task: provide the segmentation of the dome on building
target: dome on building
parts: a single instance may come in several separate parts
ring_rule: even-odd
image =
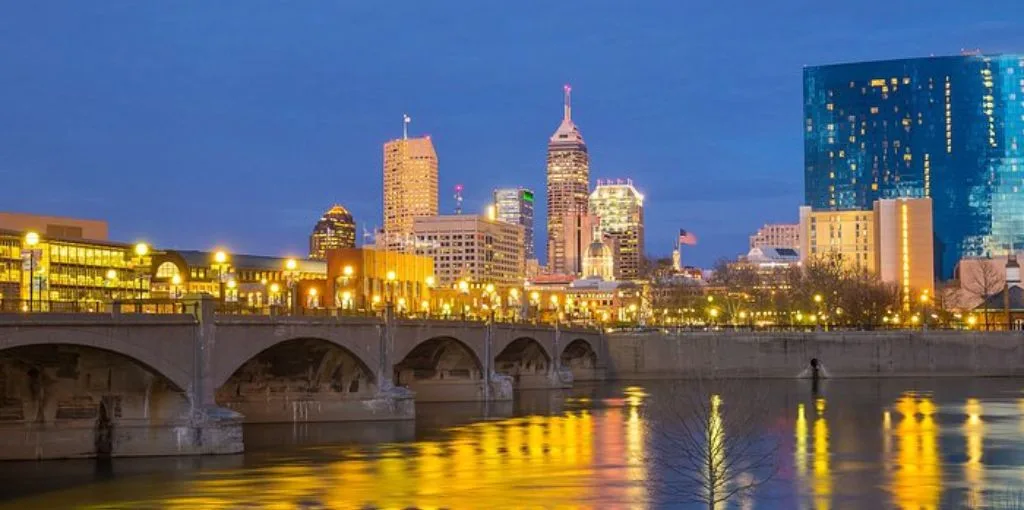
[[[606,243],[599,239],[595,239],[588,247],[583,262],[583,274],[584,278],[596,278],[610,281],[614,279],[614,262],[613,251]]]
[[[354,248],[356,244],[356,225],[350,212],[342,206],[337,204],[326,211],[316,224],[310,237],[310,259],[325,260],[327,250],[341,248]]]

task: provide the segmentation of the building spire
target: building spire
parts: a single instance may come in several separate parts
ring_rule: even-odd
[[[571,87],[569,84],[565,84],[563,89],[564,91],[564,121],[571,121]]]
[[[410,124],[411,120],[410,116],[406,114],[403,114],[403,140],[406,140],[408,137],[408,125]]]

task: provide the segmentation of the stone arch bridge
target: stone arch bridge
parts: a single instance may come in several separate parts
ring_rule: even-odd
[[[241,451],[241,422],[292,422],[413,419],[415,401],[492,401],[513,399],[513,389],[570,388],[574,381],[603,379],[608,348],[600,331],[530,325],[365,317],[286,317],[215,315],[213,300],[197,300],[194,314],[23,314],[0,315],[0,387],[4,392],[0,407],[0,459],[214,453]]]

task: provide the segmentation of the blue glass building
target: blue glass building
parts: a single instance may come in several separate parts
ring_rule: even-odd
[[[811,208],[825,210],[871,209],[874,200],[881,198],[930,196],[933,201],[937,277],[949,278],[959,258],[1003,253],[1011,246],[1024,249],[1024,161],[1024,55],[963,55],[806,67],[804,73],[805,201]]]

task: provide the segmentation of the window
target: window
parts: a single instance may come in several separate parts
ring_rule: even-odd
[[[171,262],[164,262],[158,266],[156,276],[158,278],[163,278],[170,279],[176,276],[180,276],[180,271],[177,265]]]

